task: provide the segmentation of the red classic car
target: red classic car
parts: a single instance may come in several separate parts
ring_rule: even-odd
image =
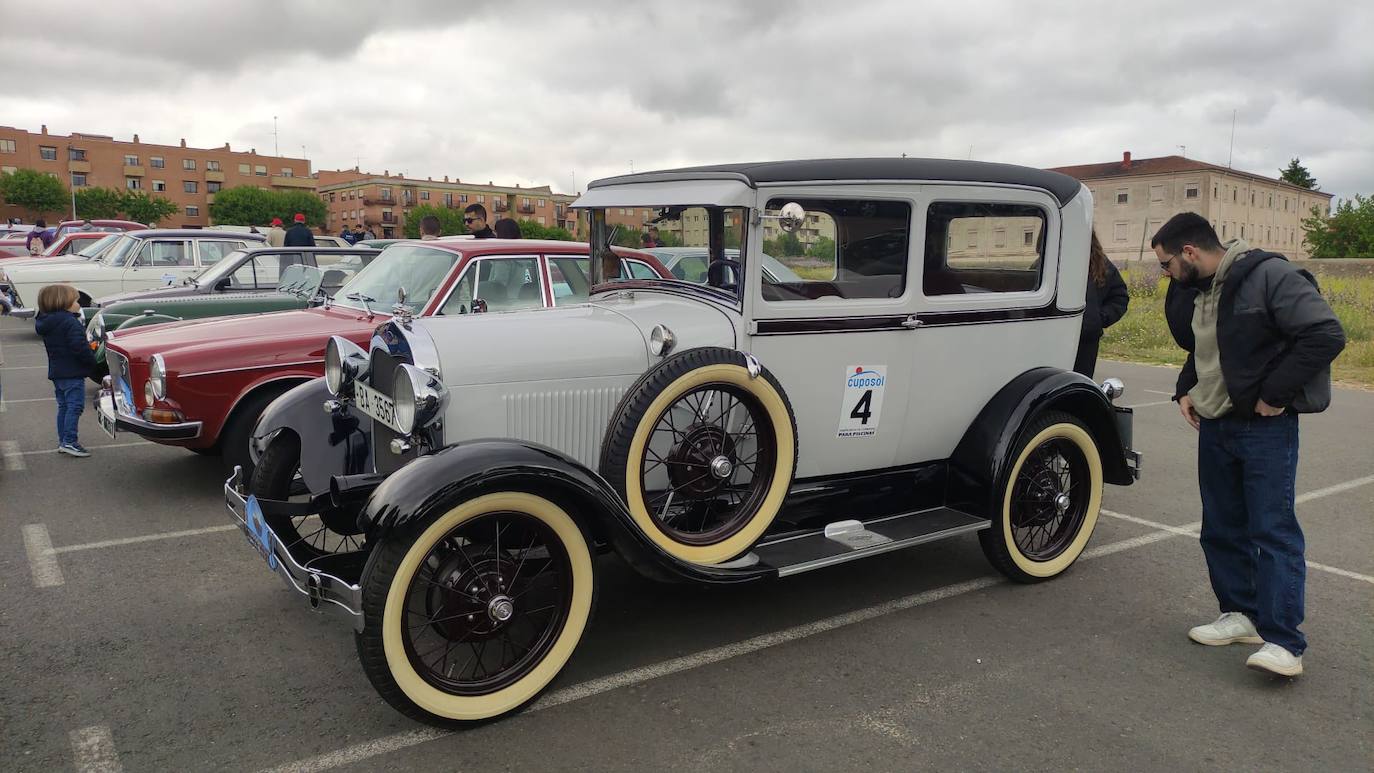
[[[414,316],[467,314],[476,311],[494,312],[580,302],[588,296],[586,243],[495,239],[433,242],[405,242],[390,246],[339,290],[330,306],[304,310],[153,325],[108,335],[107,358],[110,374],[95,400],[99,422],[112,437],[120,429],[202,453],[222,452],[227,463],[251,470],[249,441],[255,421],[270,402],[295,385],[323,375],[325,346],[331,336],[339,335],[367,348],[374,330],[401,309]],[[653,255],[620,249],[622,274],[636,278],[673,276]]]

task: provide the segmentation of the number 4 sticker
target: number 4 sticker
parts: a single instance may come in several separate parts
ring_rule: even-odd
[[[844,374],[845,379],[837,437],[871,437],[877,432],[886,380],[886,365],[857,365],[847,367]]]

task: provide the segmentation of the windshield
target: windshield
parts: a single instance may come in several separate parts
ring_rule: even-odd
[[[397,301],[399,288],[406,290],[406,304],[413,312],[420,313],[461,256],[455,252],[420,246],[413,244],[396,244],[387,248],[335,293],[335,304],[361,310],[370,307],[373,311],[390,309]],[[372,300],[363,301],[364,296]]]
[[[105,250],[109,248],[120,239],[121,234],[110,234],[84,246],[74,254],[88,259],[99,258]]]
[[[127,258],[141,246],[143,240],[125,235],[117,237],[118,241],[111,246],[100,258],[100,262],[105,265],[116,266],[121,266],[125,264]]]
[[[671,206],[661,207],[607,208],[603,211],[611,245],[650,251],[672,270],[674,258],[685,263],[671,273],[679,280],[712,286],[734,293],[738,285],[737,274],[740,248],[745,239],[747,212],[745,208],[705,206]],[[727,264],[720,272],[708,271],[713,260]],[[622,272],[608,267],[604,273],[611,276]],[[603,281],[615,281],[603,277]]]
[[[230,273],[237,268],[241,258],[244,254],[244,250],[234,250],[190,280],[193,284],[202,285],[212,284]]]

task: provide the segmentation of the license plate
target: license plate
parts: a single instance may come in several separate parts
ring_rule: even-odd
[[[102,390],[97,397],[95,411],[100,428],[112,439],[117,439],[117,432],[114,401],[112,396],[109,392]]]
[[[376,421],[399,433],[404,434],[397,424],[395,413],[395,403],[391,398],[362,383],[355,383],[355,401],[358,409]]]
[[[245,510],[245,525],[249,543],[257,550],[271,569],[276,570],[277,563],[272,544],[272,533],[267,525],[259,504],[255,496],[251,495],[246,499]]]

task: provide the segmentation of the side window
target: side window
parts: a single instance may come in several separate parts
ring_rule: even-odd
[[[241,248],[240,243],[223,241],[200,241],[199,246],[201,266],[212,266],[229,253]]]
[[[499,311],[541,307],[543,302],[538,259],[534,258],[484,259],[478,262],[476,297],[486,302],[489,311]]]
[[[276,288],[284,270],[290,266],[303,264],[303,256],[299,253],[278,253],[280,254],[262,255],[254,258],[256,278],[256,289],[267,290]]]
[[[1041,286],[1046,218],[1043,210],[1033,205],[1003,203],[935,202],[928,209],[923,275],[924,294],[928,296],[974,293],[1030,292]],[[1022,239],[997,238],[997,233],[1021,233]]]
[[[345,254],[336,253],[332,254],[314,254],[314,262],[323,273],[321,286],[330,296],[355,274],[371,261],[373,256],[369,255]]]
[[[764,283],[761,289],[764,300],[782,302],[811,300],[828,297],[850,299],[897,298],[905,292],[909,249],[911,204],[899,201],[852,200],[811,200],[787,198],[770,200],[767,205],[770,214],[777,214],[785,203],[795,200],[807,211],[801,228],[791,233],[783,231],[776,220],[764,220],[764,251],[794,275],[776,283]]]
[[[246,261],[230,275],[230,289],[237,290],[251,290],[257,288],[256,271],[256,259],[251,259]]]
[[[567,303],[571,304],[585,301],[589,296],[589,285],[587,277],[588,265],[588,258],[559,257],[550,259],[550,268],[551,286],[555,304]]]
[[[628,264],[631,277],[635,279],[655,279],[659,278],[657,272],[649,265],[640,261],[631,260],[624,262]]]
[[[192,265],[187,243],[179,241],[154,241],[145,244],[135,263],[139,267],[183,267]]]
[[[466,268],[444,305],[439,311],[439,315],[453,315],[470,313],[473,297],[473,287],[479,264],[485,261],[472,261]]]

